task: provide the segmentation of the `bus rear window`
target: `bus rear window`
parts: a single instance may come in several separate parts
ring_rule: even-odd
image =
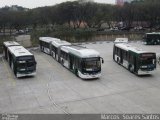
[[[34,60],[34,57],[32,56],[21,56],[23,57],[18,57],[17,60],[20,61],[27,61]]]
[[[35,65],[35,63],[33,62],[28,62],[27,65],[27,67],[31,67]]]

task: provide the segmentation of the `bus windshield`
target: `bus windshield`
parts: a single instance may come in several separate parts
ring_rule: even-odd
[[[147,53],[149,54],[142,54],[140,60],[141,60],[141,64],[144,65],[146,65],[155,64],[155,60],[156,58],[155,54]]]
[[[30,68],[34,67],[36,63],[34,57],[32,56],[25,56],[17,58],[17,69],[20,70],[25,70]],[[33,69],[34,69],[35,68],[33,68]]]
[[[157,45],[155,44],[160,44],[160,34],[158,33],[154,33],[156,34],[152,33],[150,34],[146,34],[144,38],[144,42],[146,42],[146,44],[152,44]]]
[[[32,56],[20,56],[22,57],[18,57],[17,60],[18,61],[34,61],[34,57]]]
[[[152,39],[160,39],[160,35],[158,34],[154,34],[150,35],[147,35],[147,39],[151,40]]]
[[[86,70],[84,71],[95,71],[100,70],[101,67],[100,58],[88,58],[84,60],[84,67],[82,67]]]

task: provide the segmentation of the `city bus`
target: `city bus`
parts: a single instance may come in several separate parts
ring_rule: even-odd
[[[156,54],[157,53],[144,51],[142,50],[127,44],[121,43],[118,44],[114,44],[113,53],[113,57],[114,61],[123,66],[131,72],[136,74],[138,75],[142,75],[151,74],[156,68]]]
[[[70,46],[62,46],[61,49],[60,56],[61,64],[70,70],[74,73],[79,77],[83,79],[88,79],[99,78],[101,75],[101,60],[103,64],[103,59],[101,58],[99,53],[96,51],[95,50],[86,48],[81,46],[72,45]]]
[[[83,79],[90,79],[99,78],[101,75],[101,60],[103,64],[103,58],[101,58],[99,53],[96,51],[92,49],[89,49],[85,47],[73,45],[70,43],[66,41],[59,40],[55,40],[50,43],[51,44],[50,48],[49,45],[47,49],[50,49],[51,53],[52,56],[62,65],[68,69],[79,77]],[[55,47],[57,49],[56,52],[55,51],[54,53]],[[40,47],[43,47],[43,44],[41,44],[42,46]],[[54,52],[53,55],[52,52]],[[55,53],[56,53],[56,57],[55,54]]]
[[[160,32],[153,32],[151,33],[146,33],[143,39],[143,43],[147,45],[160,45]]]
[[[15,42],[9,41],[3,43],[4,49],[4,51],[5,57],[14,73],[17,78],[27,76],[32,76],[36,75],[36,62],[33,54],[32,54],[26,49],[22,46]]]

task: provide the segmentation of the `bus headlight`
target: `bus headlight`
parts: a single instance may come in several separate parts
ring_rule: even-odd
[[[26,61],[18,61],[18,63],[26,63]]]
[[[147,68],[147,66],[141,66],[141,68]]]

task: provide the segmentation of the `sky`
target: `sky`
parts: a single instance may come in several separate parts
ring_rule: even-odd
[[[33,8],[45,6],[50,6],[64,2],[69,1],[76,1],[74,0],[0,0],[0,7],[15,5],[22,6],[28,8]],[[115,2],[115,0],[94,0],[95,2],[104,3],[109,3],[114,4]]]

